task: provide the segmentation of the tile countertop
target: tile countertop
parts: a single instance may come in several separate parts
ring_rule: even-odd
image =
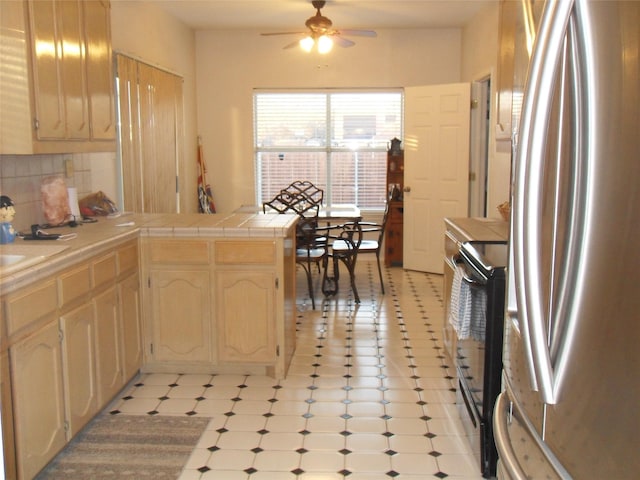
[[[500,219],[467,217],[465,218],[445,218],[446,229],[454,234],[456,239],[461,242],[472,241],[508,241],[509,233],[509,223]]]
[[[7,246],[6,250],[15,245],[27,247],[37,250],[39,246],[65,244],[67,248],[35,264],[29,264],[21,269],[14,269],[4,276],[0,270],[0,294],[5,294],[51,275],[67,267],[70,262],[77,262],[90,258],[114,245],[143,236],[204,237],[232,237],[275,238],[284,237],[297,220],[297,215],[267,215],[260,213],[229,213],[208,215],[198,214],[123,214],[113,218],[99,217],[97,223],[86,223],[74,228],[64,227],[45,230],[47,233],[78,234],[75,238],[67,240],[43,241],[26,241],[17,237],[14,243]],[[0,254],[4,247],[0,244]]]

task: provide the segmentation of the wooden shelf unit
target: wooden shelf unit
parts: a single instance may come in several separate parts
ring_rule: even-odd
[[[387,223],[385,232],[384,259],[386,266],[402,266],[403,260],[403,201],[404,179],[404,152],[393,154],[388,151],[387,160],[387,181],[389,208]]]

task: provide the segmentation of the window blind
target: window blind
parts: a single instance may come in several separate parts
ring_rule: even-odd
[[[386,199],[386,154],[389,142],[393,137],[402,138],[403,126],[403,95],[400,89],[379,91],[314,91],[306,92],[254,91],[254,138],[257,200],[259,204],[272,198],[284,187],[296,180],[308,180],[324,190],[325,203],[354,203],[363,209],[382,209]]]

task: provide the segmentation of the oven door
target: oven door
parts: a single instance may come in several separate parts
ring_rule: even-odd
[[[457,341],[455,362],[459,380],[463,381],[470,397],[468,401],[478,410],[482,417],[482,406],[484,382],[485,344],[484,339],[478,339],[471,337],[463,339],[458,337]],[[462,253],[458,265],[463,268],[465,273],[462,281],[464,282],[472,295],[487,295],[487,278],[471,266]],[[476,308],[471,308],[471,315],[481,315],[485,317],[484,322],[486,322],[486,308],[483,312]]]
[[[497,453],[493,439],[492,419],[495,401],[501,389],[500,376],[502,365],[502,345],[504,318],[505,269],[502,265],[502,253],[507,247],[503,244],[462,244],[460,251],[458,266],[464,270],[463,283],[471,295],[479,295],[483,297],[484,308],[472,308],[471,315],[483,315],[484,326],[482,337],[457,339],[456,358],[456,368],[458,376],[457,406],[475,455],[477,456],[483,476],[490,477],[495,475],[497,459]]]

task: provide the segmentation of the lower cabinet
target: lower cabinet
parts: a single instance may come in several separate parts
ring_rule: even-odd
[[[173,362],[198,363],[210,364],[212,360],[210,309],[210,283],[208,270],[191,271],[187,270],[159,270],[153,269],[149,274],[150,294],[152,299],[150,316],[152,323],[150,354],[153,363]]]
[[[141,368],[143,359],[142,340],[141,299],[139,275],[136,268],[136,272],[118,283],[118,303],[121,332],[123,383],[128,382]]]
[[[96,322],[96,361],[97,375],[99,379],[98,392],[100,405],[105,404],[113,398],[123,386],[124,379],[123,370],[124,366],[123,357],[123,351],[121,339],[123,336],[116,287],[112,287],[95,297],[93,301],[95,306]]]
[[[18,342],[10,348],[10,354],[12,366],[12,384],[14,411],[15,443],[19,478],[32,479],[67,442],[66,430],[62,356],[62,348],[57,319],[53,318],[48,324],[32,335]]]
[[[98,411],[98,385],[96,369],[96,323],[93,303],[87,303],[60,317],[60,330],[62,334],[63,371],[65,398],[69,435],[73,437]]]
[[[276,328],[274,304],[276,295],[274,274],[270,272],[258,272],[221,270],[216,272],[216,303],[218,323],[218,357],[221,363],[273,363],[276,359]]]
[[[169,372],[266,374],[281,378],[285,376],[295,345],[295,294],[294,227],[284,238],[258,238],[200,237],[188,238],[166,237],[147,237],[142,239],[143,263],[143,297],[145,317],[145,338],[149,339],[144,348],[144,372]]]
[[[4,348],[0,354],[0,404],[2,407],[1,417],[2,427],[2,443],[4,459],[4,478],[9,479],[17,479],[15,452],[13,418],[13,401],[11,395],[11,386],[8,351]],[[2,315],[0,312],[0,320],[2,320]],[[0,478],[2,478],[2,472],[0,472]]]
[[[4,441],[15,446],[15,452],[5,449],[5,454],[11,457],[4,460],[10,469],[16,464],[17,474],[5,469],[6,478],[31,479],[96,415],[139,370],[142,358],[140,296],[137,268],[137,241],[124,247],[132,267],[121,271],[116,266],[118,250],[75,265],[57,275],[54,280],[42,281],[2,297],[3,308],[6,313],[7,343],[10,361],[10,382],[5,380],[6,361],[2,355],[2,396],[7,395],[6,388],[10,384],[10,402],[2,402],[3,423],[13,405],[13,428],[3,428]],[[131,255],[131,245],[135,246],[135,255]]]

